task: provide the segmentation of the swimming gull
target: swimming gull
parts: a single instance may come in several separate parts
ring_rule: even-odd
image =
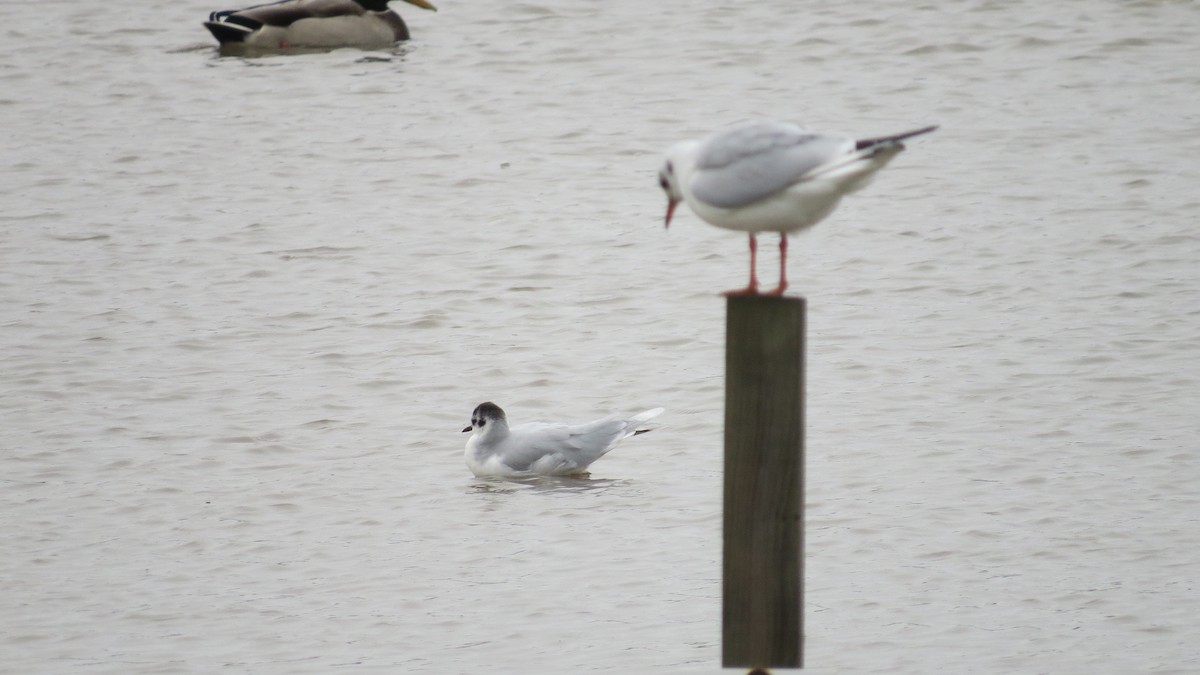
[[[465,456],[466,464],[476,476],[572,475],[586,473],[588,466],[615,447],[624,438],[649,431],[638,427],[663,412],[663,408],[654,408],[626,418],[614,415],[579,425],[553,424],[535,422],[509,426],[505,412],[491,401],[478,405],[473,411],[470,424],[462,432],[473,432],[466,445]]]

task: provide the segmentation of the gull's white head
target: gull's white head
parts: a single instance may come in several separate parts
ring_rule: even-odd
[[[507,429],[507,422],[505,413],[500,407],[491,402],[485,402],[478,405],[472,413],[470,425],[463,429],[464,433],[473,431],[482,436],[489,435],[493,429]]]
[[[685,200],[683,186],[690,175],[694,166],[696,155],[700,145],[699,141],[691,140],[677,143],[668,150],[663,163],[659,171],[659,185],[668,198],[668,205],[665,218],[665,227],[668,228],[674,212],[679,203]]]

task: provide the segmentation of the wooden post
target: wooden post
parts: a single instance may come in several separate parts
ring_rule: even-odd
[[[805,299],[792,297],[728,296],[727,303],[723,581],[723,667],[803,668],[803,568]]]

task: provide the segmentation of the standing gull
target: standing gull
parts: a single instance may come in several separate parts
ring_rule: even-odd
[[[787,288],[786,261],[788,234],[809,228],[831,213],[844,195],[860,189],[904,147],[902,140],[936,130],[937,125],[890,136],[858,140],[838,134],[812,132],[790,123],[770,121],[754,121],[738,124],[700,140],[683,141],[671,147],[659,173],[659,183],[669,199],[665,222],[668,228],[678,202],[685,201],[700,218],[721,228],[749,232],[750,276],[749,286],[726,294],[758,294],[758,282],[756,273],[757,233],[772,230],[780,233],[780,274],[778,287],[768,294],[781,296]]]
[[[625,418],[614,415],[579,425],[552,424],[533,422],[509,427],[504,411],[491,401],[478,405],[473,411],[470,424],[462,432],[474,432],[466,444],[465,459],[467,466],[477,476],[574,475],[585,473],[588,466],[615,447],[624,438],[650,430],[637,428],[663,412],[663,408],[656,408]]]

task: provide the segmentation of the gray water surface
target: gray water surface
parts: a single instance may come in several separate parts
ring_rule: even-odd
[[[745,117],[773,117],[865,137],[941,123],[826,221],[792,242],[790,277],[809,302],[806,664],[812,672],[1132,673],[1200,671],[1199,596],[1200,185],[1200,6],[1191,2],[730,3],[663,2],[442,3],[438,14],[402,8],[416,39],[392,51],[221,59],[200,23],[213,4],[4,3],[0,14],[0,584],[0,671],[7,673],[714,673],[720,670],[720,546],[724,304],[718,293],[746,282],[746,240],[682,212],[664,233],[657,167],[667,146]],[[655,432],[629,439],[581,480],[496,482],[474,479],[461,461],[469,412],[484,399],[502,404],[512,421],[577,421],[664,405]],[[775,278],[774,236],[761,242],[764,284]]]

